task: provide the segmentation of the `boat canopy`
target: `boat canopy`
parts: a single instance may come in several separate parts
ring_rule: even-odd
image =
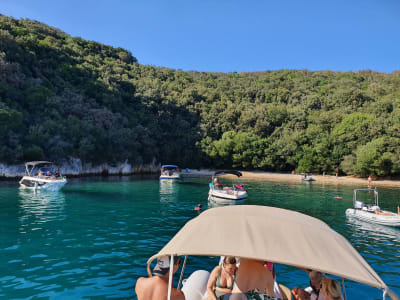
[[[26,162],[25,165],[27,167],[34,167],[38,165],[45,164],[53,164],[53,162],[45,161],[34,161],[30,162]]]
[[[343,236],[332,229],[325,223],[316,218],[293,211],[274,207],[249,205],[210,208],[195,218],[187,222],[181,230],[155,255],[148,260],[148,266],[156,258],[167,255],[190,256],[234,256],[267,261],[304,268],[316,270],[352,280],[382,289],[394,299],[398,299],[395,295],[364,259]]]
[[[231,174],[237,176],[237,177],[241,177],[242,175],[242,173],[238,171],[232,170],[222,170],[220,171],[216,171],[213,176],[218,176],[227,174]]]
[[[166,169],[175,169],[180,168],[176,165],[162,165],[161,168]]]

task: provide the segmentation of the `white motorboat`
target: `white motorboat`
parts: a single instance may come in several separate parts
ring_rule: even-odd
[[[311,174],[309,174],[305,173],[307,174],[302,174],[302,181],[311,182],[311,181],[315,181],[315,177],[314,179]]]
[[[398,212],[397,214],[393,212],[380,209],[379,204],[379,197],[377,189],[363,188],[365,189],[355,189],[353,193],[353,208],[346,209],[346,216],[356,218],[363,221],[384,225],[389,226],[400,227],[400,209],[398,206]],[[359,199],[358,195],[356,194],[360,192],[364,192],[368,195],[372,196],[374,203],[367,204]]]
[[[398,296],[394,293],[350,243],[340,234],[318,219],[294,211],[273,207],[251,205],[227,206],[208,209],[185,224],[167,244],[147,261],[147,273],[151,277],[151,263],[155,258],[170,257],[169,271],[168,300],[171,300],[171,290],[174,268],[174,256],[185,256],[177,288],[182,290],[186,300],[199,300],[206,299],[207,282],[210,274],[207,270],[195,270],[187,279],[182,281],[186,264],[189,256],[204,256],[208,257],[231,256],[242,258],[248,258],[307,269],[311,269],[340,277],[342,282],[342,294],[346,300],[344,278],[371,286],[382,290],[384,300],[388,294],[393,299],[399,300]],[[283,288],[283,299],[291,299],[290,291],[286,294]]]
[[[61,175],[59,171],[54,169],[52,162],[44,161],[34,161],[25,163],[26,174],[19,182],[21,188],[36,189],[40,189],[51,190],[56,191],[62,188],[67,182],[66,177]]]
[[[161,167],[161,171],[160,180],[166,181],[170,182],[179,181],[182,179],[179,167],[176,165],[162,165]]]
[[[239,179],[242,175],[242,173],[238,171],[232,171],[216,171],[212,177],[212,182],[209,183],[209,200],[215,202],[224,203],[241,202],[245,200],[248,196],[246,189],[240,184]],[[233,175],[237,178],[235,183],[231,186],[224,186],[220,181],[222,175]]]

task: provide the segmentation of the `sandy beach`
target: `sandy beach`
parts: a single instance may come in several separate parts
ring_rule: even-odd
[[[281,182],[301,182],[302,175],[298,174],[279,173],[256,171],[241,171],[243,175],[242,179],[245,180],[249,179],[252,180],[280,181]],[[339,177],[328,175],[314,175],[312,177],[315,179],[312,184],[323,184],[346,185],[351,185],[361,187],[368,187],[368,180],[365,178],[358,178],[351,176],[337,176]],[[384,180],[379,179],[375,180],[372,180],[371,185],[372,188],[381,186],[390,187],[395,187],[400,188],[400,180]],[[190,170],[190,173],[194,175],[195,174],[201,176],[211,176],[216,171],[203,169],[204,170]]]
[[[314,175],[312,176],[315,180],[312,184],[323,184],[346,185],[355,185],[361,187],[368,187],[368,180],[365,178],[358,178],[350,176],[337,176],[339,177],[328,175],[323,176],[321,175]],[[251,179],[266,180],[277,181],[296,182],[300,182],[302,177],[300,174],[288,174],[280,173],[260,172],[254,171],[250,172],[244,171],[243,174],[243,179]],[[371,187],[379,186],[394,187],[400,187],[400,180],[382,180],[378,179],[371,181]]]

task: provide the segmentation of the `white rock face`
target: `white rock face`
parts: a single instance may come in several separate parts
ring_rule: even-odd
[[[125,175],[145,173],[155,173],[159,171],[160,165],[154,162],[150,164],[142,165],[137,165],[133,166],[126,161],[112,165],[107,163],[99,165],[85,164],[78,158],[71,158],[65,163],[57,166],[60,170],[61,174],[68,176],[69,175],[77,176],[84,175],[109,174],[112,175]],[[13,178],[17,177],[21,177],[25,175],[25,168],[24,164],[18,165],[8,165],[0,163],[0,177]]]

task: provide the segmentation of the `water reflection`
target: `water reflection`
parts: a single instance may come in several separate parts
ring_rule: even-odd
[[[19,200],[20,206],[20,214],[19,219],[22,224],[27,222],[32,225],[33,224],[40,224],[55,220],[59,221],[65,219],[64,208],[65,210],[65,196],[60,190],[59,192],[42,190],[34,190],[20,189],[18,193],[20,198]]]
[[[175,202],[177,199],[176,195],[178,194],[180,184],[176,182],[172,182],[167,180],[161,180],[160,183],[160,190],[159,188],[160,196],[160,202]]]
[[[367,236],[372,239],[376,240],[380,240],[382,239],[388,241],[388,240],[393,241],[400,241],[400,228],[396,228],[382,225],[365,222],[352,217],[347,217],[347,225],[351,228],[349,229],[353,232],[353,236],[358,236],[363,237]]]

